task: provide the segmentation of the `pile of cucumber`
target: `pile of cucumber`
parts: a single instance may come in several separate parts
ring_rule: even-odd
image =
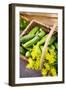
[[[37,26],[33,27],[33,28],[27,35],[23,36],[20,37],[20,54],[24,55],[25,56],[27,51],[28,51],[29,49],[30,51],[33,46],[34,45],[40,40],[43,38],[46,33],[43,31],[41,27]],[[46,36],[45,35],[45,37],[46,37]],[[41,43],[41,42],[40,41],[40,43]]]
[[[26,56],[28,51],[32,51],[30,50],[32,49],[34,45],[38,44],[40,46],[44,45],[46,39],[48,35],[49,34],[45,32],[42,27],[36,26],[34,26],[30,32],[26,35],[22,36],[20,36],[20,54]],[[56,41],[57,38],[56,35],[53,35],[49,43],[50,46],[54,41]],[[57,43],[55,43],[56,48],[57,47]]]

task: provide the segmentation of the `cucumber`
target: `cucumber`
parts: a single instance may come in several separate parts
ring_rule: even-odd
[[[43,48],[43,47],[44,46],[40,46],[41,52]]]
[[[44,42],[45,42],[48,35],[47,33],[37,44],[40,45],[44,44]]]
[[[37,43],[37,40],[38,42],[40,38],[37,36],[35,37],[24,44],[22,45],[26,48],[33,46],[32,45]]]
[[[26,57],[30,57],[31,55],[30,51],[27,51],[25,55]]]
[[[45,32],[43,31],[38,34],[38,35],[41,39],[45,34]]]
[[[41,28],[40,27],[39,31],[44,33],[45,34],[47,33]]]
[[[28,41],[33,38],[34,38],[35,35],[27,35],[20,37],[20,43],[24,43]]]
[[[26,52],[24,48],[20,46],[20,54],[25,55],[25,51]]]
[[[55,49],[55,45],[51,45],[51,48],[54,49]]]
[[[56,36],[52,36],[49,42],[49,46],[50,45],[56,40]]]
[[[44,44],[47,38],[48,34],[46,34],[38,43],[38,45],[40,45]],[[54,37],[53,35],[50,41],[49,40],[49,45],[51,45],[56,39],[55,35]]]
[[[56,43],[54,44],[57,50],[58,48],[58,43],[54,42]]]
[[[38,25],[37,27],[36,25],[29,33],[29,35],[35,34],[39,29]]]
[[[38,42],[44,35],[43,31],[42,33],[41,31],[39,34],[32,39],[27,42],[24,44],[22,45],[26,48],[31,47],[32,46]]]

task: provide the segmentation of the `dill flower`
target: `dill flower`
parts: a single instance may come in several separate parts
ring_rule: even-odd
[[[38,45],[35,45],[33,48],[31,53],[32,59],[36,59],[41,57],[41,51]]]
[[[53,64],[56,60],[56,55],[57,57],[55,49],[51,48],[48,48],[46,51],[45,58],[48,62],[49,64]]]
[[[57,75],[55,67],[52,67],[50,71],[50,72],[52,76],[56,76]]]
[[[35,45],[32,50],[31,54],[31,58],[28,58],[28,61],[27,68],[37,70],[39,70],[40,66],[40,63],[41,51],[38,45]]]
[[[34,62],[31,57],[30,59],[29,57],[28,61],[28,65],[27,63],[26,68],[27,68],[31,69],[29,68],[34,69],[34,65],[33,67],[34,63]]]
[[[47,69],[43,68],[41,72],[42,76],[47,76]]]
[[[50,70],[50,65],[47,63],[45,63],[44,66],[47,70]]]

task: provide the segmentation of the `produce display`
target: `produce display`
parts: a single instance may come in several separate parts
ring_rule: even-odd
[[[42,52],[43,47],[45,42],[48,35],[49,34],[45,32],[41,26],[36,25],[36,26],[33,27],[32,30],[29,30],[31,31],[27,34],[23,36],[20,36],[20,54],[26,57],[28,62],[26,65],[26,68],[38,71],[39,69],[40,71],[40,60]],[[50,42],[49,40],[49,44],[46,50],[46,54],[45,54],[43,66],[41,72],[42,76],[56,76],[58,73],[58,64],[57,66],[58,59],[57,55],[58,53],[58,49],[57,36],[57,32],[54,32],[53,37],[52,35]],[[24,27],[23,28],[22,26],[20,27],[24,29],[27,24],[26,23]]]

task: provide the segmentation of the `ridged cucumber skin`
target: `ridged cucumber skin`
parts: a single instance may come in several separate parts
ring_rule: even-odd
[[[35,35],[26,35],[21,37],[20,38],[20,43],[25,43],[31,39],[34,38]]]
[[[35,34],[39,29],[38,25],[37,27],[36,25],[29,33],[29,35]]]
[[[42,33],[41,31],[39,34],[32,39],[27,42],[24,44],[22,45],[26,48],[27,48],[37,43],[44,35],[43,31]]]

